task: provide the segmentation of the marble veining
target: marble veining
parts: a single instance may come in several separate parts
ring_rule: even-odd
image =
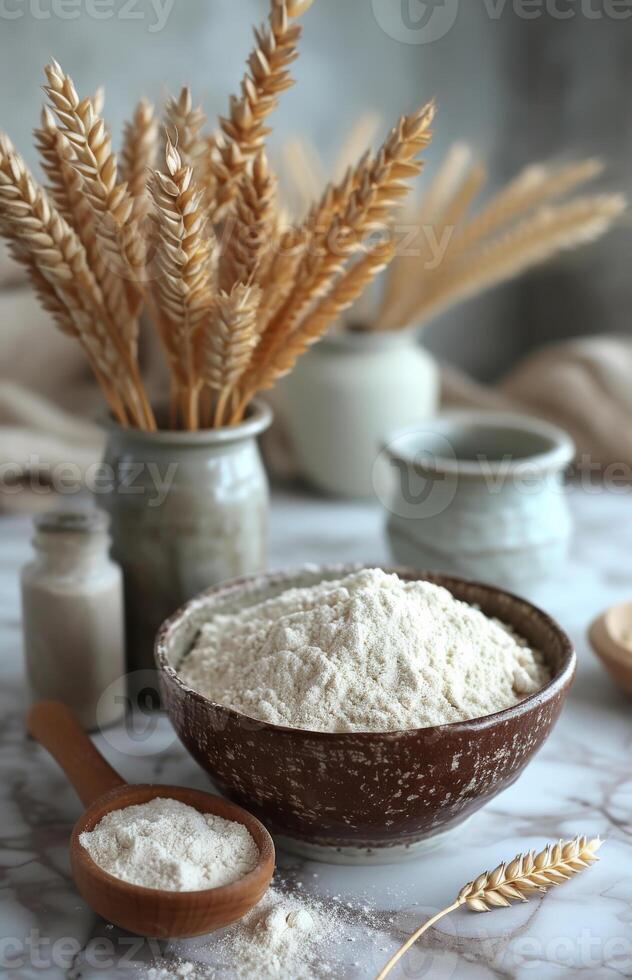
[[[346,869],[281,855],[279,874],[289,889],[332,898],[348,907],[348,964],[339,980],[371,980],[395,946],[432,912],[449,903],[467,880],[522,850],[581,832],[606,838],[601,862],[590,872],[530,903],[482,916],[463,912],[445,919],[413,952],[393,978],[444,980],[611,978],[632,976],[632,701],[618,692],[588,646],[585,635],[589,621],[607,605],[632,598],[632,530],[630,493],[590,492],[569,492],[577,527],[570,565],[553,580],[532,589],[528,597],[551,613],[571,635],[579,654],[579,674],[554,734],[517,782],[433,851],[406,865]],[[0,519],[0,792],[2,796],[0,828],[0,974],[14,980],[140,977],[144,965],[165,954],[207,960],[213,955],[207,939],[159,945],[127,934],[96,917],[75,893],[69,873],[66,840],[81,805],[55,763],[39,747],[27,741],[22,727],[25,707],[17,572],[28,553],[29,523],[25,518]],[[270,568],[280,569],[308,562],[362,561],[389,562],[379,509],[369,504],[344,504],[323,500],[298,491],[281,491],[274,496],[271,523]],[[207,790],[207,778],[182,748],[164,716],[139,716],[98,736],[98,745],[127,780],[181,783]]]

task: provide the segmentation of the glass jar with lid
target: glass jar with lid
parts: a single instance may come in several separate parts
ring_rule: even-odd
[[[37,517],[34,523],[33,560],[23,568],[21,580],[24,646],[28,682],[32,700],[60,699],[73,710],[86,729],[102,727],[118,720],[125,711],[124,614],[122,572],[109,556],[110,544],[107,515],[99,511],[79,513],[52,513]]]

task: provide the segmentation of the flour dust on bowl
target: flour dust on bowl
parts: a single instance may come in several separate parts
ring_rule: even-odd
[[[575,672],[575,656],[568,638],[547,615],[523,600],[492,586],[404,569],[379,570],[356,566],[311,566],[292,572],[257,576],[218,586],[191,601],[160,629],[156,654],[164,705],[183,744],[225,794],[258,815],[282,844],[308,856],[341,863],[388,863],[412,855],[464,821],[515,780],[552,730]],[[448,667],[457,655],[463,658],[465,680]],[[357,677],[339,666],[345,655],[353,656]],[[377,604],[389,626],[375,634]],[[304,693],[302,706],[286,694],[293,686]],[[261,659],[248,662],[248,653],[260,644]],[[417,602],[418,623],[411,618],[410,600]],[[447,639],[435,626],[451,624]],[[241,654],[232,657],[231,642],[240,644]]]

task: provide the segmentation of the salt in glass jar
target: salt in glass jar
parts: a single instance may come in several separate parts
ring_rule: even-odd
[[[103,512],[51,513],[34,519],[34,558],[22,571],[22,608],[26,667],[31,700],[58,699],[70,707],[87,730],[111,724],[120,719],[125,709],[124,617],[122,572],[109,556],[108,518]]]

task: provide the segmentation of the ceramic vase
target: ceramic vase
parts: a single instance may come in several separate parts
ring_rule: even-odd
[[[380,496],[388,511],[387,532],[393,556],[397,562],[442,573],[458,575],[521,591],[540,583],[559,569],[566,557],[572,531],[572,522],[564,482],[564,471],[574,457],[574,444],[564,431],[539,419],[512,413],[457,411],[445,413],[429,423],[391,434],[385,448],[396,477],[394,491],[389,486]]]
[[[202,590],[227,579],[260,571],[265,567],[269,485],[256,439],[271,423],[271,412],[265,404],[254,402],[248,419],[236,427],[194,432],[170,431],[147,432],[110,425],[97,502],[110,513],[113,555],[124,571],[128,671],[153,670],[153,645],[158,626],[180,606]]]
[[[437,365],[421,345],[416,332],[407,331],[371,333],[346,331],[327,336],[297,363],[292,373],[283,381],[282,392],[293,449],[302,475],[315,487],[333,495],[354,498],[366,498],[373,495],[373,468],[385,435],[392,430],[426,418],[437,410],[439,390],[439,375]]]

